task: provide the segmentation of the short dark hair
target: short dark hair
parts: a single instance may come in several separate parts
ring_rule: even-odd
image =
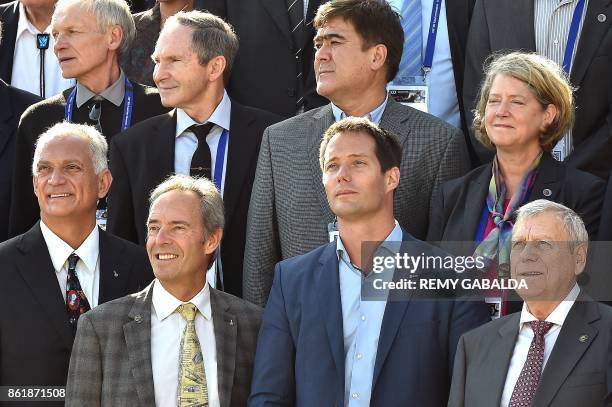
[[[398,71],[403,49],[404,34],[399,15],[385,0],[332,0],[319,7],[313,22],[313,26],[317,30],[324,26],[330,19],[339,18],[351,23],[355,30],[363,40],[363,50],[370,48],[378,44],[384,45],[387,49],[386,63],[387,67],[387,81],[392,81]]]
[[[320,147],[319,158],[321,169],[324,170],[324,155],[329,142],[337,135],[343,133],[365,133],[372,137],[375,143],[375,154],[380,164],[383,173],[394,167],[400,168],[402,155],[402,148],[400,143],[396,136],[390,132],[381,128],[366,118],[360,117],[348,117],[331,125],[324,133]]]

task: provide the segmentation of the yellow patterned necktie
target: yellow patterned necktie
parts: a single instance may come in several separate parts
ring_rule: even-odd
[[[206,379],[202,353],[200,345],[195,328],[195,318],[197,311],[197,307],[191,303],[186,303],[177,307],[177,311],[187,322],[183,335],[181,343],[179,361],[179,374],[178,407],[204,407],[208,406],[208,395]]]

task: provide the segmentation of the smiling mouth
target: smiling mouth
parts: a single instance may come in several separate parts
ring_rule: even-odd
[[[519,273],[519,276],[524,277],[531,277],[543,275],[543,273],[541,272],[533,271],[529,271],[531,272],[527,272]]]
[[[67,193],[64,193],[60,194],[50,194],[47,196],[51,199],[62,198],[70,196],[72,194]]]
[[[179,255],[171,254],[156,254],[155,257],[159,260],[172,260],[179,257],[177,256]]]

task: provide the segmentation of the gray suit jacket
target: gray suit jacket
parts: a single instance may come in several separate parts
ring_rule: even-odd
[[[70,363],[66,393],[66,406],[150,407],[155,405],[154,388],[151,359],[151,305],[154,280],[145,290],[102,305],[80,317]],[[249,396],[257,335],[261,318],[261,309],[233,296],[210,288],[210,296],[217,351],[218,374],[218,388],[221,407],[244,407]]]
[[[607,391],[606,377],[608,348],[612,323],[612,307],[590,301],[577,301],[571,309],[563,325],[543,372],[533,403],[533,407],[570,407],[583,406],[594,407],[601,406]],[[453,377],[448,407],[484,407],[499,406],[510,361],[518,334],[520,313],[515,313],[486,324],[463,335],[460,339],[455,359]]]
[[[319,148],[322,134],[335,121],[329,104],[266,128],[263,137],[251,199],[248,217],[243,279],[243,295],[245,299],[259,305],[265,306],[273,280],[274,264],[281,260],[308,252],[328,242],[327,224],[335,219],[327,201],[319,165]],[[394,195],[395,217],[404,229],[418,239],[424,239],[427,231],[431,198],[442,182],[466,174],[470,164],[464,139],[460,130],[430,115],[397,103],[389,98],[381,120],[381,127],[396,134],[403,148],[400,184]]]

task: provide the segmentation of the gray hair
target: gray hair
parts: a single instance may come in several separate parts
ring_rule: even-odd
[[[205,65],[212,59],[218,56],[223,56],[226,61],[226,65],[224,73],[224,81],[227,83],[236,54],[238,50],[239,44],[238,38],[232,26],[220,18],[210,13],[195,10],[187,12],[181,11],[172,16],[167,19],[164,29],[173,23],[177,23],[193,30],[191,41],[191,47],[194,53],[196,53],[200,64]]]
[[[42,152],[47,145],[52,141],[74,136],[84,139],[89,146],[90,155],[95,173],[99,174],[108,167],[107,155],[108,151],[108,145],[106,139],[96,128],[92,126],[67,122],[60,122],[45,131],[37,140],[32,165],[32,174],[36,176],[38,163],[40,160]]]
[[[134,21],[128,3],[124,0],[58,0],[55,11],[73,4],[78,4],[95,17],[97,21],[99,30],[105,34],[112,26],[118,25],[122,30],[123,34],[122,41],[117,52],[119,57],[126,54],[129,50],[135,36],[136,30]]]
[[[551,201],[543,199],[539,199],[524,205],[517,212],[517,216],[515,224],[526,219],[532,218],[544,213],[553,213],[562,223],[569,237],[569,244],[572,251],[578,246],[582,244],[588,246],[588,234],[583,221],[578,214],[571,209],[561,204]]]
[[[200,209],[202,220],[204,227],[205,239],[216,230],[224,228],[224,208],[223,201],[219,192],[214,184],[206,178],[195,178],[181,174],[176,174],[169,177],[155,188],[151,193],[149,201],[150,205],[149,210],[160,196],[171,191],[192,191],[198,195],[200,202]]]

